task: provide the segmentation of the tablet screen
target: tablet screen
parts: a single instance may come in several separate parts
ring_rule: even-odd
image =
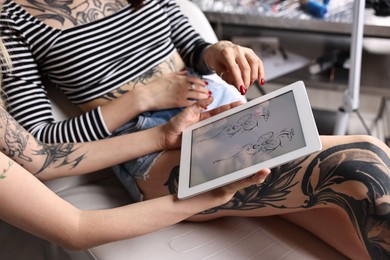
[[[289,91],[282,94],[221,119],[203,126],[192,131],[192,138],[189,186],[192,187],[223,176],[250,166],[287,153],[306,146],[304,135],[300,123],[298,111],[295,102],[293,91]]]

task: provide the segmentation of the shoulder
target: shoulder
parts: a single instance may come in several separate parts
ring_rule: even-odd
[[[93,22],[111,15],[121,10],[129,5],[127,0],[102,0],[98,1],[94,0],[84,0],[62,1],[31,0],[30,0],[4,0],[7,1],[14,2],[20,6],[31,15],[42,22],[56,29],[65,29]]]

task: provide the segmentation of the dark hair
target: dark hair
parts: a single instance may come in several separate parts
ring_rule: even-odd
[[[128,0],[128,1],[134,8],[135,9],[139,9],[143,4],[143,0]]]

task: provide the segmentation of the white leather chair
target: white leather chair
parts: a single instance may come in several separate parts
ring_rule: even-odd
[[[181,223],[147,235],[103,245],[80,252],[71,252],[12,227],[0,221],[0,259],[40,259],[73,260],[96,259],[100,260],[173,259],[221,259],[225,260],[256,259],[345,259],[340,253],[307,232],[277,217],[252,218],[230,217],[203,223]],[[110,170],[79,177],[71,177],[47,182],[46,185],[63,198],[78,207],[85,209],[96,209],[109,208],[131,203],[128,195]],[[207,39],[212,42],[216,42],[217,38],[210,25],[201,10],[191,2],[187,0],[177,0],[181,8],[198,31]],[[59,119],[80,112],[59,93],[51,93],[55,107],[55,114]],[[129,217],[129,222],[133,221]]]

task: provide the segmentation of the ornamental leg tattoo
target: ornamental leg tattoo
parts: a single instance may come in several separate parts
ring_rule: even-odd
[[[231,201],[224,205],[206,211],[201,214],[211,214],[223,210],[255,210],[259,211],[272,208],[277,209],[275,214],[282,214],[283,210],[302,209],[308,209],[323,205],[335,205],[346,212],[357,234],[369,253],[372,259],[390,259],[390,163],[389,154],[370,142],[357,142],[335,146],[318,153],[309,163],[309,157],[302,158],[281,166],[274,168],[264,183],[260,185],[254,185],[238,192]],[[177,192],[177,171],[173,170],[167,184],[172,193]],[[304,168],[303,163],[308,166]]]

